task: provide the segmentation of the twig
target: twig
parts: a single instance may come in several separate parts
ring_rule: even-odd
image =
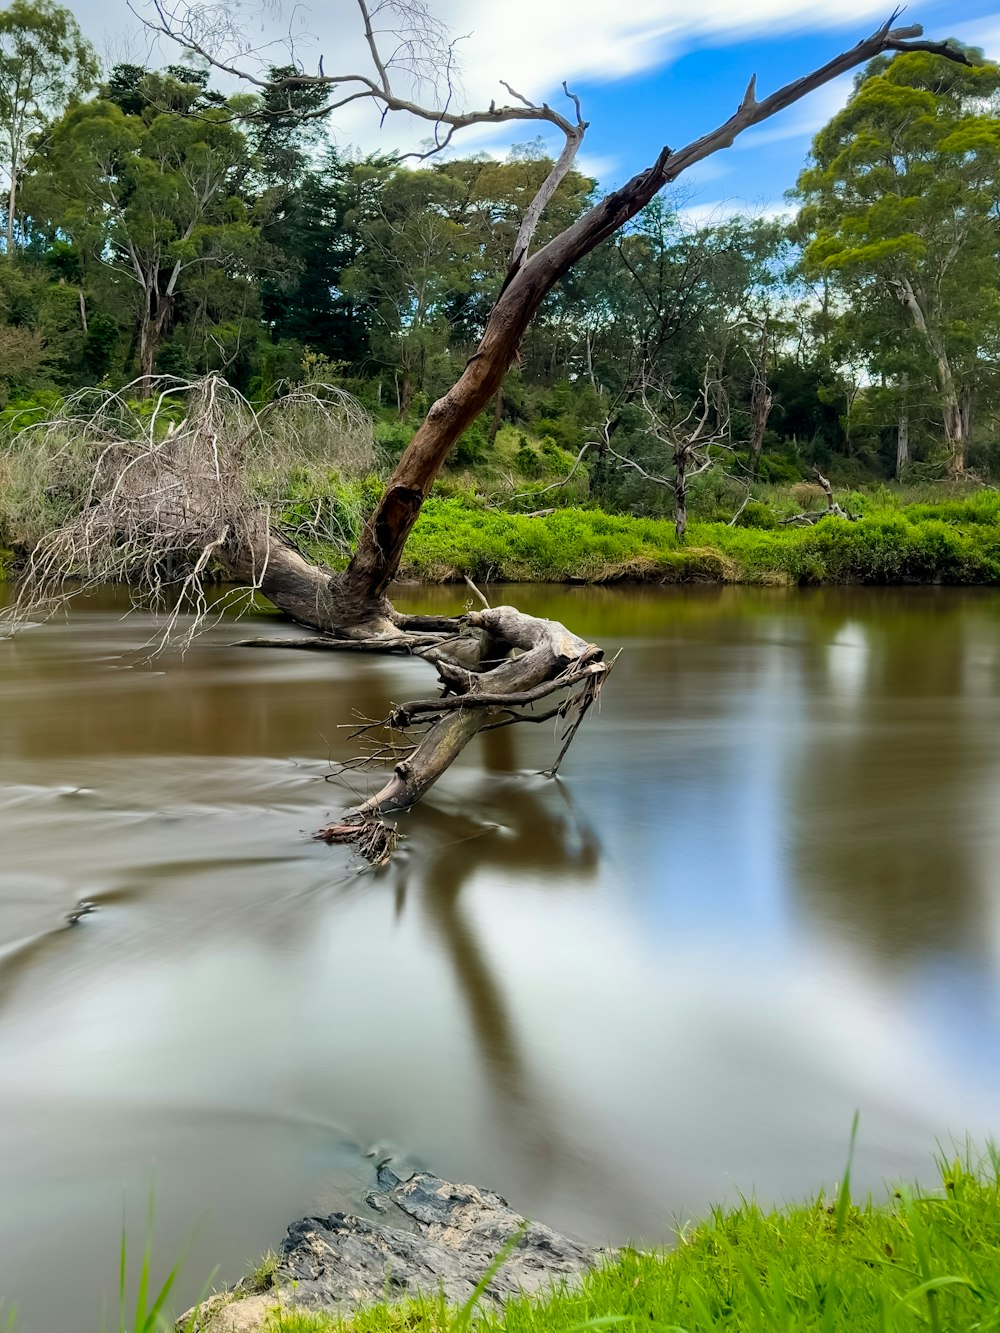
[[[464,581],[485,609],[491,609],[489,601],[470,577],[467,574]]]

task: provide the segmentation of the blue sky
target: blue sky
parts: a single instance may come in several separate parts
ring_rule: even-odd
[[[591,125],[585,147],[606,185],[620,182],[649,163],[663,141],[677,148],[731,115],[751,73],[757,73],[759,91],[764,94],[832,57],[878,25],[854,20],[849,25],[816,33],[792,33],[778,39],[757,36],[726,43],[705,41],[658,67],[618,81],[585,83],[579,87]],[[713,208],[762,210],[779,206],[804,163],[814,134],[845,101],[851,86],[850,77],[816,93],[759,128],[749,131],[731,147],[696,167],[677,183],[699,213]],[[958,34],[962,40],[987,43],[987,54],[1000,58],[1000,11],[995,0],[965,0],[961,3],[916,5],[907,10],[902,22],[923,22],[926,35],[936,39]]]

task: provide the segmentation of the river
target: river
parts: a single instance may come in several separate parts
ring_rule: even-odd
[[[116,1310],[118,1248],[124,1210],[134,1276],[153,1198],[157,1275],[183,1256],[177,1304],[194,1299],[214,1266],[231,1281],[300,1214],[358,1207],[383,1155],[498,1189],[521,1211],[596,1242],[669,1241],[678,1222],[743,1192],[769,1203],[798,1199],[841,1176],[854,1112],[860,1113],[855,1182],[881,1194],[885,1180],[932,1177],[935,1144],[984,1140],[1000,1123],[1000,595],[952,590],[643,590],[496,588],[492,596],[556,618],[623,655],[555,783],[536,775],[554,753],[551,725],[483,736],[406,824],[407,838],[390,867],[374,873],[307,835],[350,796],[330,767],[358,750],[343,724],[430,689],[424,663],[233,647],[261,626],[223,619],[179,655],[145,658],[153,624],[109,592],[0,646],[0,1291],[25,1333],[94,1333]],[[405,609],[460,610],[463,592],[404,589]],[[357,770],[346,776],[362,792],[373,779]],[[82,899],[97,909],[67,922]]]

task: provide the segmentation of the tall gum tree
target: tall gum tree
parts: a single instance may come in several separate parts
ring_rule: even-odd
[[[525,615],[511,607],[484,608],[455,619],[399,614],[387,596],[409,536],[449,450],[499,391],[531,320],[561,278],[629,221],[682,172],[831,80],[885,52],[927,50],[964,63],[966,55],[950,46],[923,41],[920,27],[895,28],[896,13],[866,40],[762,99],[752,78],[731,118],[678,151],[665,146],[648,167],[535,247],[539,222],[573,164],[587,129],[578,101],[564,84],[570,115],[531,101],[508,87],[509,100],[477,111],[456,111],[450,86],[436,106],[419,102],[405,76],[421,53],[447,72],[452,66],[452,48],[429,17],[411,5],[398,12],[391,57],[382,52],[367,0],[358,0],[358,14],[371,62],[369,73],[300,72],[277,81],[242,64],[216,43],[219,14],[155,3],[151,23],[159,32],[272,97],[309,87],[327,90],[326,115],[358,99],[368,99],[383,112],[405,112],[432,125],[436,147],[444,147],[466,126],[512,122],[554,125],[564,136],[564,146],[520,218],[505,277],[485,323],[482,336],[458,380],[433,404],[396,466],[343,572],[319,567],[272,532],[263,513],[253,522],[232,520],[204,495],[219,444],[211,417],[203,427],[197,417],[154,449],[158,490],[151,503],[149,486],[133,487],[133,504],[153,504],[148,523],[183,522],[195,575],[213,559],[235,583],[256,587],[292,618],[321,632],[303,646],[369,652],[420,654],[437,668],[442,694],[395,707],[385,722],[399,731],[419,727],[421,739],[401,751],[383,788],[320,834],[334,841],[353,841],[369,858],[380,859],[391,850],[392,834],[381,817],[416,803],[481,729],[560,717],[565,724],[562,754],[608,674],[602,651],[557,623]],[[114,539],[115,501],[128,487],[116,482],[106,490],[106,507],[96,516],[93,504],[83,521],[92,533],[99,518]],[[385,3],[379,12],[379,27],[391,30],[394,11]],[[216,390],[209,385],[201,400],[216,400]]]
[[[14,258],[17,236],[18,194],[23,174],[52,120],[59,115],[66,105],[91,89],[97,80],[98,66],[95,50],[85,41],[71,12],[50,0],[15,0],[0,11],[0,165],[6,178],[4,195],[5,249],[8,258]]]
[[[924,51],[875,59],[860,78],[847,105],[815,138],[811,164],[798,181],[798,193],[804,202],[799,227],[807,241],[806,265],[830,275],[854,308],[864,309],[866,332],[883,365],[869,367],[877,375],[893,352],[902,315],[912,348],[934,388],[942,418],[949,476],[958,477],[965,471],[975,395],[992,352],[1000,310],[1000,236],[996,224],[996,204],[1000,181],[1000,70],[992,64],[963,64]]]
[[[249,145],[235,118],[249,99],[233,99],[221,105],[189,106],[198,100],[199,89],[169,77],[147,76],[148,92],[141,112],[129,113],[103,96],[70,108],[52,129],[49,143],[29,188],[37,220],[51,210],[50,228],[73,241],[77,248],[124,279],[132,292],[141,393],[148,393],[160,348],[171,327],[184,281],[224,268],[232,276],[253,272],[261,244],[259,232],[238,192],[239,181],[249,168]]]

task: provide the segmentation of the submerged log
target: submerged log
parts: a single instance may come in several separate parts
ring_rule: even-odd
[[[345,1315],[362,1306],[423,1296],[434,1298],[443,1294],[450,1304],[461,1305],[470,1299],[483,1276],[510,1249],[478,1298],[484,1307],[499,1307],[511,1296],[547,1291],[554,1285],[575,1283],[601,1259],[603,1253],[520,1215],[498,1194],[420,1172],[403,1181],[384,1165],[379,1171],[377,1187],[366,1196],[370,1217],[342,1213],[301,1219],[288,1228],[268,1291],[255,1291],[245,1282],[182,1317],[177,1327],[203,1333],[246,1333],[267,1327],[275,1310]]]

